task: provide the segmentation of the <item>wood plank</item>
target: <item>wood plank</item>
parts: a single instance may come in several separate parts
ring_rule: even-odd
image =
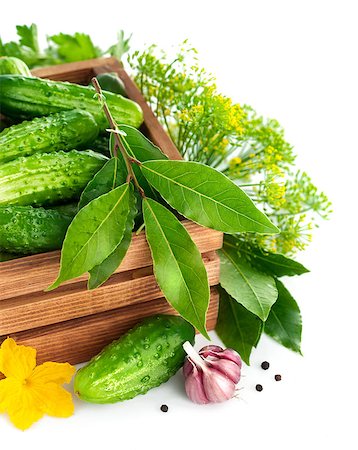
[[[47,361],[66,362],[76,364],[87,361],[100,352],[102,348],[125,333],[143,318],[156,314],[177,314],[163,298],[141,304],[140,309],[136,305],[132,305],[83,318],[76,319],[62,323],[10,335],[20,344],[32,346],[37,349],[37,364]],[[215,328],[218,306],[218,291],[212,287],[210,305],[207,317],[207,329],[211,330]],[[7,337],[2,335],[0,342]]]
[[[34,76],[45,78],[57,81],[67,81],[79,84],[88,84],[94,75],[94,69],[98,67],[102,67],[104,72],[110,72],[117,71],[121,66],[118,60],[114,57],[106,58],[101,58],[69,63],[62,64],[38,68],[31,71]]]
[[[0,302],[5,299],[21,296],[46,289],[55,279],[58,273],[59,267],[60,251],[55,251],[37,255],[30,256],[0,263]],[[150,251],[147,243],[144,231],[137,236],[134,232],[132,241],[126,256],[121,265],[117,268],[116,273],[120,273],[128,271],[132,269],[140,268],[152,265],[152,260]],[[201,253],[206,253],[221,248],[223,237],[222,233],[208,229],[189,221],[183,221],[183,224],[198,247]],[[87,274],[74,280],[67,282],[66,285],[75,283],[81,280],[87,280]]]
[[[163,297],[162,293],[156,281],[152,271],[152,267],[147,267],[118,274],[114,276],[98,289],[88,290],[84,281],[61,287],[51,292],[39,292],[14,298],[5,299],[0,302],[0,335],[11,333],[47,325],[122,307],[131,304],[136,304]],[[219,281],[219,258],[215,252],[203,254],[203,259],[208,275],[210,285],[217,285]]]

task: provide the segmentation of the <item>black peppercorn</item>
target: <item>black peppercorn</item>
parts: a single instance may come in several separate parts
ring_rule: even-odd
[[[162,412],[168,412],[168,408],[169,409],[167,405],[164,404],[163,406],[162,404],[160,408]]]
[[[257,384],[256,387],[255,387],[258,392],[261,392],[263,390],[263,386],[261,384]]]
[[[275,378],[276,381],[281,381],[282,378],[280,374],[276,374],[274,378]]]
[[[265,361],[263,363],[262,361],[261,368],[265,370],[266,370],[268,369],[270,365],[269,362]]]

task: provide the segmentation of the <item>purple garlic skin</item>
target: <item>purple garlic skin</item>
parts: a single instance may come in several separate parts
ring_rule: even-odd
[[[229,349],[223,349],[219,346],[211,345],[204,347],[197,353],[193,348],[190,343],[186,342],[183,346],[188,355],[183,366],[183,371],[185,379],[185,387],[188,397],[194,402],[199,404],[216,403],[225,401],[230,399],[235,395],[236,389],[236,384],[240,381],[242,363],[241,358],[235,350]]]

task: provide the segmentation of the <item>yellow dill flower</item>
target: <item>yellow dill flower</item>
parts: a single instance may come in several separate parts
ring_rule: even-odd
[[[7,338],[0,347],[0,371],[6,378],[0,380],[0,413],[7,413],[12,423],[21,430],[25,430],[46,414],[56,417],[68,417],[73,414],[74,408],[71,394],[60,385],[69,383],[76,369],[68,363],[61,363],[47,362],[36,367],[36,350],[30,347],[19,345],[11,338]]]
[[[234,166],[238,165],[242,163],[242,159],[239,157],[235,157],[231,159],[230,164],[230,165]]]

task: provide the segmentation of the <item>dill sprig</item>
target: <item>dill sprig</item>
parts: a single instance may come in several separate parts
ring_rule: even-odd
[[[185,159],[197,161],[215,167],[237,182],[281,230],[278,236],[267,236],[248,234],[242,237],[248,242],[267,250],[289,254],[305,248],[312,238],[312,229],[318,226],[318,218],[328,218],[331,208],[331,204],[324,193],[320,192],[306,173],[295,169],[295,155],[292,146],[285,140],[284,131],[277,120],[260,117],[252,107],[235,103],[228,97],[218,92],[214,76],[200,67],[196,50],[185,41],[172,57],[153,44],[143,51],[135,51],[128,57],[128,61],[134,71],[135,79],[146,99]]]

